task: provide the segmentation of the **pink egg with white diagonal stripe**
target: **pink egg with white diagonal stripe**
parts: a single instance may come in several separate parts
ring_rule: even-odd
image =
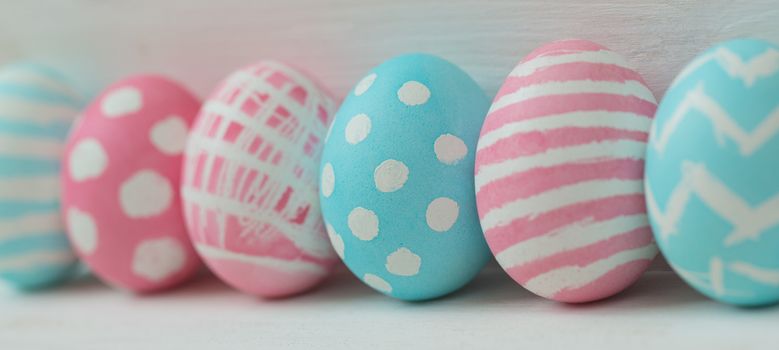
[[[328,275],[331,267],[338,259],[330,244],[320,212],[318,195],[319,179],[318,170],[322,147],[336,103],[327,91],[304,74],[279,62],[263,61],[239,70],[227,77],[204,104],[195,122],[186,148],[181,192],[183,197],[185,217],[191,238],[197,251],[212,271],[226,283],[246,293],[266,297],[279,297],[299,293],[316,285]]]
[[[481,132],[476,155],[475,180],[479,215],[485,236],[500,265],[515,281],[536,294],[554,300],[573,303],[599,300],[620,292],[637,280],[657,253],[647,218],[643,190],[644,157],[651,120],[656,108],[655,98],[639,74],[618,54],[600,45],[585,40],[565,40],[548,44],[534,51],[518,64],[505,81],[494,100]]]

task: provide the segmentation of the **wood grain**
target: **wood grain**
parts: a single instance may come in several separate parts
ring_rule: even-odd
[[[89,95],[118,77],[139,72],[165,73],[186,83],[201,95],[208,93],[218,80],[237,67],[261,59],[272,58],[286,61],[313,73],[340,97],[371,67],[394,55],[415,51],[438,54],[458,64],[475,77],[488,94],[494,94],[505,76],[521,57],[546,41],[574,37],[597,41],[627,56],[644,76],[658,98],[680,68],[697,53],[716,42],[742,36],[757,37],[779,42],[779,7],[776,0],[646,1],[630,0],[608,1],[567,0],[555,1],[521,0],[470,1],[464,0],[434,1],[406,0],[379,1],[363,0],[302,1],[186,0],[154,1],[41,0],[37,1],[4,1],[0,8],[0,62],[21,59],[32,59],[53,65],[69,73]]]
[[[457,349],[569,349],[573,350],[698,349],[776,349],[779,307],[746,310],[719,304],[696,292],[670,272],[647,273],[635,286],[605,301],[580,305],[566,305],[545,300],[523,289],[496,268],[486,270],[462,290],[432,302],[406,303],[386,297],[363,285],[347,271],[340,271],[321,287],[309,293],[288,299],[266,301],[240,294],[211,277],[201,278],[169,292],[146,296],[133,296],[110,288],[93,279],[84,278],[54,291],[23,295],[0,289],[0,343],[3,349],[48,349],[67,350],[104,349],[174,349],[189,350],[212,349],[336,349],[340,350]]]
[[[597,41],[627,56],[642,74],[657,97],[661,97],[670,82],[686,62],[713,43],[739,37],[756,37],[779,42],[779,7],[776,0],[647,1],[631,0],[603,1],[573,0],[546,1],[530,0],[454,0],[442,1],[398,0],[386,1],[364,0],[268,0],[260,1],[224,0],[217,2],[209,0],[126,0],[41,0],[37,1],[6,1],[0,5],[0,64],[16,60],[34,60],[56,67],[70,76],[86,95],[92,95],[111,82],[124,76],[139,73],[162,73],[180,80],[202,96],[208,94],[219,80],[238,67],[262,59],[282,60],[308,71],[341,98],[371,67],[394,55],[418,51],[437,54],[460,65],[475,78],[489,95],[494,94],[507,74],[520,58],[547,41],[576,37]],[[661,258],[652,269],[668,269]]]

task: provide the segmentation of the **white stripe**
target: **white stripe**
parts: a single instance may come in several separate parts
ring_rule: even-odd
[[[584,164],[588,163],[620,159],[631,159],[640,160],[644,159],[646,145],[643,141],[625,140],[611,141],[591,143],[577,146],[554,148],[542,153],[505,160],[501,162],[479,167],[475,176],[475,184],[477,193],[483,187],[492,182],[509,176],[536,168],[551,167],[569,163]]]
[[[485,231],[498,227],[508,225],[515,219],[529,216],[532,217],[571,205],[615,196],[638,194],[643,194],[643,180],[626,180],[610,179],[600,180],[586,181],[557,188],[532,197],[519,199],[508,203],[501,207],[490,210],[482,220],[482,226]]]
[[[330,114],[336,106],[336,103],[328,94],[324,93],[322,89],[317,86],[315,82],[288,66],[277,61],[268,60],[261,63],[272,69],[282,72],[292,78],[294,83],[302,86],[307,92],[309,94],[306,99],[308,108],[314,111],[313,119],[319,121],[318,114],[318,103],[321,103],[323,108],[325,108],[330,118],[334,117]],[[316,98],[312,98],[311,94],[316,94]],[[323,125],[320,123],[325,129],[329,125]]]
[[[653,134],[655,147],[660,153],[664,152],[670,138],[674,136],[677,128],[688,116],[690,110],[698,110],[703,117],[707,118],[713,127],[713,132],[720,145],[724,145],[722,136],[729,136],[739,147],[740,152],[744,157],[749,156],[760,149],[763,145],[772,140],[779,130],[779,107],[774,108],[752,131],[745,131],[738,122],[739,118],[731,116],[726,109],[706,93],[703,84],[698,84],[694,89],[687,92],[684,98],[678,105],[667,122],[660,127],[656,125]]]
[[[260,92],[269,96],[268,102],[273,101],[278,104],[271,109],[268,109],[269,114],[275,113],[276,106],[281,106],[297,117],[299,122],[304,126],[312,130],[318,135],[325,135],[327,126],[322,124],[317,117],[318,111],[315,106],[311,105],[302,106],[288,94],[290,88],[295,86],[286,86],[282,91],[267,82],[267,77],[257,76],[245,71],[240,71],[233,74],[231,77],[237,83],[229,86],[237,86],[238,82],[249,82],[244,88],[243,93],[250,94]],[[218,113],[224,117],[232,117],[235,113],[241,116],[245,126],[258,126],[268,128],[264,125],[268,118],[257,118],[257,116],[247,116],[241,109],[240,105],[227,104],[214,100],[206,102],[204,109],[205,111]],[[324,101],[324,99],[317,100],[313,98],[307,98],[311,101]],[[320,90],[308,90],[308,93],[314,93]],[[234,101],[243,101],[238,96]],[[269,106],[263,106],[263,110]],[[314,118],[307,118],[310,116]]]
[[[683,69],[675,78],[671,83],[668,89],[669,90],[677,85],[681,82],[685,80],[689,75],[697,71],[701,67],[711,61],[716,59],[716,52],[706,54],[698,57],[686,65]]]
[[[9,257],[0,257],[0,271],[9,271],[25,269],[30,269],[44,265],[48,265],[72,263],[76,263],[76,258],[70,250],[64,249],[63,250],[53,251],[38,251],[19,256]]]
[[[275,206],[276,202],[271,198],[257,198],[252,202],[245,199],[254,193],[248,193],[257,190],[258,180],[251,185],[245,186],[243,182],[235,182],[234,185],[239,187],[236,191],[236,196],[231,195],[234,189],[230,188],[215,194],[203,191],[193,186],[183,186],[181,188],[183,199],[193,202],[204,208],[217,209],[225,213],[232,214],[241,217],[250,217],[258,219],[265,214],[269,214],[268,220],[271,217],[279,217],[279,214],[269,208],[268,212],[257,210],[261,200],[263,205],[269,204],[268,208]],[[308,190],[310,194],[305,197],[311,197],[315,194],[318,194],[318,189],[312,186],[296,187],[300,190],[301,198],[304,190]],[[293,225],[284,219],[279,221],[277,226],[286,227],[294,231],[300,229],[299,225]],[[263,173],[258,173],[256,179],[262,178]],[[290,206],[295,203],[291,203],[287,205]],[[241,198],[246,201],[242,202]],[[247,172],[252,169],[250,167]],[[205,187],[205,183],[201,186]]]
[[[234,121],[242,125],[246,129],[241,132],[240,139],[236,140],[235,144],[230,144],[222,140],[224,133],[215,138],[214,145],[211,149],[218,148],[239,149],[234,151],[250,157],[255,156],[248,153],[247,149],[256,136],[260,135],[263,140],[263,146],[273,145],[275,151],[283,150],[283,161],[276,167],[283,171],[285,167],[291,169],[300,159],[311,165],[306,169],[316,169],[318,163],[305,153],[302,144],[306,142],[308,134],[302,135],[300,131],[305,130],[320,135],[327,131],[321,126],[321,133],[316,131],[317,127],[314,118],[307,118],[311,113],[296,114],[299,123],[296,138],[291,140],[281,135],[275,130],[269,129],[265,124],[268,118],[253,120],[237,107],[223,104],[216,101],[206,102],[204,109],[208,112],[216,113],[224,117],[220,126],[227,125]],[[303,179],[303,181],[316,182],[317,173],[311,173],[309,177]],[[289,110],[288,105],[292,105],[293,101],[288,101],[279,105]],[[191,137],[196,135],[202,138],[208,138],[193,132]],[[193,145],[198,145],[199,140],[189,143]],[[270,159],[265,161],[263,166],[270,164]],[[275,107],[265,112],[274,113]],[[255,160],[245,165],[254,164],[259,160]]]
[[[13,239],[30,237],[34,235],[48,235],[56,231],[63,231],[64,227],[59,213],[48,213],[32,214],[13,219],[8,219],[0,220],[0,241]]]
[[[257,211],[256,203],[245,203],[237,198],[233,198],[227,195],[218,195],[202,191],[190,186],[186,186],[181,188],[182,198],[189,202],[195,203],[205,209],[218,209],[221,213],[233,215],[239,217],[245,217],[260,221],[272,222],[276,226],[285,229],[281,231],[295,232],[301,229],[301,226],[292,224],[285,220],[281,220],[279,214],[272,210],[264,211]],[[317,220],[311,220],[312,223]],[[254,204],[256,205],[246,205],[248,204]]]
[[[672,190],[667,200],[664,213],[660,208],[652,193],[650,183],[646,181],[647,205],[648,209],[657,224],[656,231],[663,239],[677,233],[677,224],[684,216],[689,201],[694,193],[700,201],[724,219],[731,223],[732,230],[724,240],[723,245],[729,247],[747,241],[753,241],[757,240],[779,222],[779,195],[775,195],[755,206],[735,192],[718,178],[711,174],[704,164],[685,161],[681,165],[682,178]]]
[[[563,290],[580,288],[596,280],[621,265],[638,260],[646,260],[653,259],[657,253],[657,248],[653,243],[648,245],[634,249],[622,251],[583,267],[577,266],[568,266],[552,270],[539,275],[527,281],[524,285],[526,288],[545,297],[552,297]]]
[[[309,97],[309,104],[302,107],[289,96],[288,91],[296,85],[291,83],[279,90],[270,85],[266,80],[271,70],[258,77],[243,71],[232,75],[227,85],[234,86],[245,85],[240,96],[236,97],[234,101],[243,101],[250,94],[260,91],[271,96],[261,110],[262,115],[248,116],[241,110],[239,105],[226,105],[217,101],[207,102],[203,108],[207,115],[218,114],[232,121],[237,121],[246,128],[240,135],[235,144],[241,147],[248,147],[256,135],[262,135],[265,144],[273,144],[276,150],[285,149],[283,160],[277,169],[279,173],[284,173],[285,168],[289,174],[302,159],[306,170],[302,177],[306,181],[317,184],[317,168],[318,162],[303,154],[302,144],[306,142],[307,132],[315,132],[319,135],[323,135],[326,131],[326,126],[318,123],[316,117],[317,110],[314,104],[315,98]],[[277,106],[282,106],[293,114],[299,124],[291,139],[280,135],[275,131],[270,133],[264,124],[275,112]],[[268,201],[280,197],[285,184],[293,180],[284,178],[277,185],[266,190],[265,197]],[[235,176],[222,168],[217,190],[218,193],[226,193],[230,184],[222,179],[231,178]],[[214,170],[213,164],[215,157],[209,154],[204,170],[203,178],[208,182]],[[229,123],[225,120],[220,124],[217,137],[221,140]],[[310,247],[316,252],[325,253],[319,245],[308,245],[310,239],[303,243],[306,247]],[[219,229],[222,238],[226,229],[224,219],[219,217]],[[310,197],[316,199],[318,195],[315,190]],[[275,221],[283,221],[276,217]],[[288,232],[296,232],[295,228]],[[238,168],[234,165],[232,171]],[[309,91],[312,95],[316,91]],[[295,241],[300,241],[299,236]],[[259,176],[255,181],[259,181]]]
[[[514,104],[531,99],[545,96],[588,93],[596,93],[611,94],[625,96],[633,96],[652,103],[656,103],[655,99],[651,91],[642,83],[638,81],[630,80],[623,82],[600,81],[584,80],[574,80],[576,81],[550,82],[522,87],[513,93],[507,94],[499,98],[490,108],[489,113],[493,112]]]
[[[0,118],[7,120],[35,123],[40,125],[43,124],[59,122],[71,122],[76,118],[78,111],[74,108],[68,105],[47,103],[39,101],[33,101],[8,95],[0,94]]]
[[[709,279],[711,283],[712,289],[717,295],[724,295],[726,289],[724,283],[724,266],[722,260],[718,257],[711,257],[709,265],[709,271],[710,277]]]
[[[51,92],[57,93],[76,100],[81,98],[74,92],[72,88],[68,86],[64,83],[51,78],[45,75],[40,74],[33,69],[27,68],[18,68],[16,69],[7,69],[0,73],[0,82],[6,82],[12,84],[41,88]]]
[[[193,156],[203,153],[210,157],[219,156],[226,160],[225,166],[228,164],[236,167],[240,165],[249,170],[262,170],[261,174],[291,173],[292,169],[284,168],[289,163],[307,166],[299,178],[295,178],[295,182],[300,182],[318,196],[316,164],[314,160],[303,154],[303,146],[280,143],[273,143],[265,134],[245,133],[234,143],[229,143],[219,139],[204,136],[200,133],[191,133],[188,153]],[[276,165],[271,163],[271,159],[261,160],[259,156],[248,151],[249,144],[254,140],[255,135],[262,135],[268,143],[263,143],[263,148],[270,143],[289,152],[284,155],[285,160]],[[223,181],[226,186],[237,186],[242,184],[229,181]],[[233,179],[235,174],[222,175],[229,179]],[[305,160],[305,162],[293,163],[300,160]],[[282,181],[280,176],[275,180]],[[285,181],[284,185],[291,185]],[[300,152],[292,152],[293,149]],[[247,135],[251,138],[242,137]],[[197,164],[193,160],[191,163]]]
[[[746,62],[737,54],[724,47],[720,47],[715,51],[699,57],[685,67],[683,71],[678,75],[670,85],[669,90],[683,81],[691,74],[697,72],[699,68],[712,61],[716,62],[730,77],[741,79],[746,87],[751,87],[759,79],[772,76],[779,68],[779,52],[771,47],[759,55],[752,57]]]
[[[322,258],[332,257],[334,253],[328,240],[317,233],[322,229],[319,217],[312,217],[305,226],[292,224],[276,212],[272,210],[257,210],[257,206],[242,202],[236,199],[200,191],[190,186],[186,186],[181,189],[183,199],[187,202],[196,203],[202,209],[218,210],[220,218],[229,215],[241,218],[245,218],[253,223],[264,223],[271,224],[277,227],[279,232],[292,242],[299,248],[309,254]],[[244,226],[244,230],[250,231],[254,228],[251,223]],[[311,209],[318,211],[318,207]]]
[[[714,292],[710,280],[710,272],[698,272],[684,269],[676,265],[669,263],[673,271],[681,277],[688,283],[699,289]],[[743,297],[748,297],[754,295],[754,292],[742,290],[725,289],[721,292],[726,296]]]
[[[730,269],[755,281],[768,285],[779,286],[779,270],[775,269],[767,269],[755,266],[745,262],[734,262],[729,264]]]
[[[281,166],[272,164],[269,159],[264,161],[258,156],[248,152],[247,146],[239,144],[232,144],[220,139],[208,137],[200,133],[190,133],[190,138],[188,152],[193,159],[204,153],[207,157],[219,156],[233,164],[241,165],[247,168],[247,171],[253,169],[262,169],[269,172],[273,169],[279,168]],[[190,163],[196,165],[195,160]],[[191,172],[196,171],[193,168]]]
[[[60,178],[56,176],[46,176],[19,178],[0,178],[0,200],[5,201],[54,201],[59,199],[60,193]]]
[[[709,282],[709,274],[695,271],[690,271],[679,267],[669,263],[673,271],[676,273],[686,281],[696,287],[705,290],[711,290],[711,286]]]
[[[520,242],[497,254],[496,259],[504,269],[521,265],[562,252],[583,247],[624,234],[639,228],[648,226],[647,216],[643,214],[623,216],[599,222],[593,222],[592,218],[563,227],[547,234]]]
[[[62,141],[53,139],[27,136],[16,136],[5,134],[0,134],[0,156],[54,160],[60,160],[65,147]]]
[[[522,132],[535,132],[548,131],[566,127],[605,127],[629,131],[648,132],[652,123],[652,118],[628,112],[616,112],[601,110],[594,111],[581,111],[544,116],[507,123],[481,136],[478,143],[478,150],[491,146],[501,140]]]
[[[324,268],[315,264],[306,262],[299,260],[286,260],[260,256],[253,256],[227,251],[223,249],[200,243],[196,243],[195,247],[199,254],[207,258],[211,258],[218,259],[235,261],[263,267],[279,270],[289,273],[302,272],[314,273],[323,275],[329,272]]]
[[[560,55],[556,55],[540,56],[517,66],[510,74],[511,77],[523,77],[531,75],[540,69],[570,63],[581,63],[610,64],[631,70],[635,70],[622,56],[608,50],[601,50],[599,51],[579,51],[568,54]]]
[[[247,74],[240,74],[236,73],[229,76],[228,81],[224,86],[244,86],[243,90],[238,95],[234,97],[233,101],[244,101],[249,95],[254,92],[250,90],[258,83],[252,81],[251,75]],[[224,246],[227,223],[224,214],[217,217],[217,229],[219,233],[219,243]],[[206,158],[206,163],[201,176],[206,181],[210,181],[214,168],[214,164],[216,157],[210,156]],[[217,120],[216,114],[205,109],[208,105],[208,101],[201,108],[201,114],[207,117],[202,127],[213,127],[213,123]],[[222,139],[230,123],[226,122],[219,123],[216,135],[219,139]],[[268,111],[263,111],[262,115],[255,116],[263,121],[267,117]],[[253,79],[265,79],[268,73],[264,73],[259,77]],[[225,106],[226,111],[232,113],[229,106]],[[218,98],[213,100],[222,100],[223,95]],[[277,106],[268,107],[268,109],[275,108]],[[224,94],[224,91],[219,91],[220,94]]]
[[[332,255],[329,245],[324,247],[320,238],[302,234],[298,231],[316,232],[316,220],[309,220],[305,226],[294,226],[283,218],[284,214],[277,213],[271,209],[282,195],[285,188],[290,185],[289,179],[270,175],[278,173],[291,173],[295,160],[311,160],[306,158],[287,158],[278,165],[273,165],[246,151],[247,142],[242,141],[246,135],[251,136],[250,141],[256,134],[244,132],[234,145],[193,133],[189,153],[193,155],[204,153],[209,157],[222,156],[226,160],[220,170],[218,185],[214,194],[200,191],[192,187],[183,187],[184,198],[195,202],[204,207],[218,210],[223,213],[231,213],[239,217],[244,217],[259,221],[270,222],[282,229],[281,233],[291,233],[287,237],[302,249],[316,256],[328,256]],[[318,193],[315,164],[308,164],[298,180],[302,180],[303,186],[296,187],[300,191],[287,202],[287,208],[296,208],[310,202],[318,201]],[[251,169],[263,169],[249,186],[244,180]],[[270,183],[262,189],[258,187],[264,173],[270,176]],[[242,165],[247,169],[240,178],[237,171]],[[250,194],[254,195],[255,201],[246,200]],[[232,193],[238,193],[241,197],[233,198]],[[291,147],[297,150],[302,150],[302,147]],[[239,198],[244,198],[243,203]]]

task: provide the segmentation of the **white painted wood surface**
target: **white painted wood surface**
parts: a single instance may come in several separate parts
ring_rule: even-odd
[[[717,42],[738,37],[756,37],[779,42],[779,4],[778,0],[642,1],[535,0],[451,1],[391,0],[264,0],[135,0],[7,0],[0,2],[0,64],[17,60],[34,60],[54,66],[69,75],[88,96],[112,81],[130,74],[145,72],[164,73],[185,83],[202,96],[233,69],[256,60],[272,58],[285,61],[310,72],[341,97],[369,68],[396,54],[419,51],[437,54],[462,66],[491,95],[520,58],[546,41],[576,37],[597,41],[627,56],[644,76],[658,98],[684,64],[702,50]],[[168,348],[197,349],[217,346],[366,349],[418,347],[465,348],[568,348],[619,349],[645,347],[730,348],[769,348],[779,343],[777,308],[742,310],[715,303],[692,291],[671,273],[648,273],[636,286],[619,297],[603,302],[574,308],[534,298],[493,267],[463,291],[442,300],[425,303],[404,303],[378,296],[344,273],[315,293],[279,302],[261,302],[235,293],[209,277],[172,293],[142,299],[113,291],[90,278],[59,290],[24,296],[0,290],[0,349],[46,348],[79,349],[118,347],[130,349],[151,344]]]
[[[239,294],[211,277],[204,277],[169,293],[140,298],[113,290],[92,279],[84,279],[59,290],[30,295],[18,295],[0,291],[0,349],[131,349],[318,349],[371,350],[392,349],[592,349],[596,350],[657,349],[774,349],[779,342],[779,308],[741,309],[714,302],[693,291],[670,272],[649,272],[633,287],[618,296],[602,302],[578,306],[555,303],[535,296],[515,284],[493,265],[463,290],[439,300],[417,303],[403,302],[385,297],[369,289],[344,270],[315,292],[290,299],[266,302]]]
[[[597,41],[627,56],[644,76],[659,97],[680,68],[697,53],[716,42],[742,36],[757,37],[779,42],[779,2],[772,0],[679,0],[650,1],[632,0],[560,0],[550,1],[528,0],[427,0],[271,0],[257,1],[235,0],[134,0],[43,0],[13,1],[0,2],[0,62],[22,59],[32,59],[51,64],[70,74],[90,94],[113,80],[136,72],[156,72],[168,74],[186,83],[201,95],[207,94],[218,80],[237,67],[260,59],[273,58],[289,62],[311,72],[341,97],[371,67],[394,55],[416,51],[438,54],[460,65],[478,81],[488,94],[494,94],[505,76],[522,56],[547,41],[575,37]]]

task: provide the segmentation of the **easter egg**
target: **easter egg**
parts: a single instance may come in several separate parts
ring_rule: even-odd
[[[652,130],[647,155],[646,178],[647,204],[652,225],[659,247],[673,269],[689,284],[702,293],[716,300],[737,305],[764,305],[779,301],[779,181],[776,176],[779,143],[779,46],[762,41],[745,39],[722,43],[703,53],[686,66],[668,90],[658,109]]]
[[[379,292],[403,300],[422,300],[438,297],[459,289],[473,278],[491,257],[479,225],[474,196],[473,171],[475,150],[479,129],[490,103],[478,85],[460,68],[439,57],[423,54],[407,54],[390,59],[365,75],[348,95],[337,113],[326,141],[320,171],[320,199],[329,237],[336,251],[351,271],[366,284]]]
[[[62,212],[70,239],[81,258],[100,279],[114,286],[136,292],[151,292],[174,286],[190,277],[198,269],[199,261],[187,235],[179,197],[179,190],[182,156],[189,127],[200,106],[198,99],[177,83],[159,76],[141,75],[122,80],[105,89],[85,110],[82,117],[71,133],[64,153],[62,175],[63,203]]]
[[[3,68],[0,72],[0,280],[20,289],[31,289],[46,286],[66,279],[71,273],[77,261],[68,241],[60,215],[59,181],[60,161],[68,131],[79,112],[81,101],[63,76],[47,67],[29,63],[20,63]]]
[[[479,215],[486,239],[499,264],[516,282],[537,295],[557,301],[575,303],[603,299],[621,291],[636,281],[657,254],[647,217],[643,191],[644,154],[652,117],[656,109],[655,99],[641,77],[622,56],[598,44],[582,40],[564,40],[542,46],[525,57],[508,76],[494,100],[481,131],[476,157],[475,182]]]
[[[243,292],[264,297],[280,297],[302,292],[321,282],[328,274],[332,265],[338,260],[329,243],[321,216],[318,195],[318,168],[325,135],[336,105],[330,94],[304,74],[279,62],[263,61],[236,71],[227,78],[206,101],[197,118],[186,149],[182,187],[185,215],[191,238],[197,251],[211,270],[225,282]]]

